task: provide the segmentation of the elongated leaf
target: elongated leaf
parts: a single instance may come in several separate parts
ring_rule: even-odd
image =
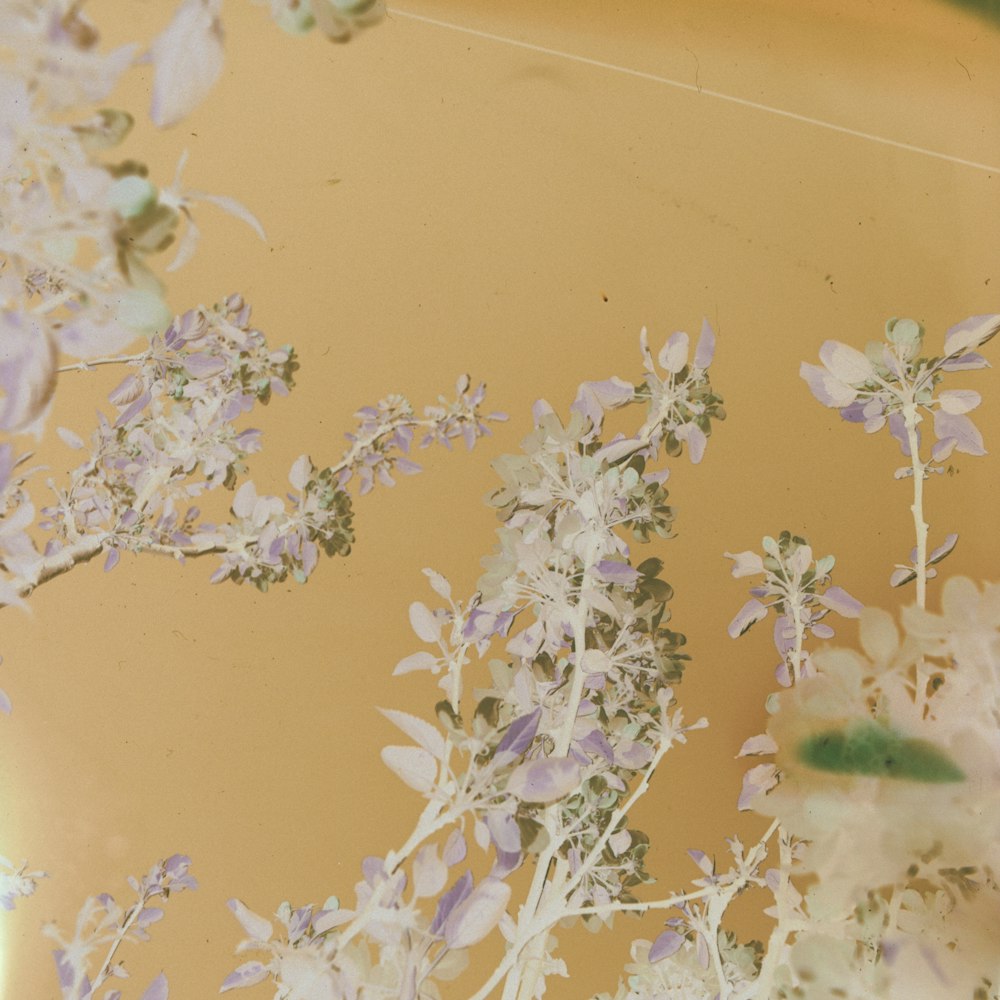
[[[219,77],[223,62],[222,28],[218,19],[219,0],[185,0],[177,10],[172,21],[154,42],[151,51],[155,69],[152,95],[151,118],[158,127],[174,125],[192,111],[203,99]]]
[[[227,905],[250,938],[257,941],[269,941],[272,935],[273,928],[270,922],[252,911],[239,899],[234,898],[227,901]]]
[[[730,623],[727,630],[730,637],[737,638],[745,633],[756,623],[766,617],[768,608],[756,599],[751,599],[741,609]]]
[[[439,639],[441,631],[441,626],[427,607],[421,602],[414,602],[410,605],[409,614],[410,623],[415,633],[423,642],[436,643]]]
[[[379,709],[380,712],[403,732],[439,760],[443,759],[445,751],[445,740],[439,730],[431,724],[420,718],[407,713],[391,709]]]
[[[160,973],[151,983],[141,996],[140,1000],[168,1000],[168,983],[164,974]]]
[[[447,944],[453,949],[466,948],[478,943],[494,929],[505,912],[511,893],[511,886],[497,879],[488,877],[473,889],[472,893],[452,911],[445,924],[444,933]]]
[[[261,982],[268,977],[268,968],[258,961],[252,961],[243,964],[227,976],[220,988],[220,993],[233,989],[251,986]]]
[[[797,749],[798,758],[809,767],[834,773],[872,776],[891,779],[910,780],[928,783],[946,783],[962,781],[966,776],[944,751],[927,741],[906,737],[876,722],[866,720],[852,723],[843,729],[826,730],[802,740]]]
[[[386,746],[381,752],[382,761],[410,787],[423,793],[431,792],[437,776],[438,766],[432,754],[420,747]]]
[[[852,347],[836,341],[828,340],[822,346],[819,353],[823,363],[836,379],[849,385],[858,385],[866,382],[874,376],[874,370],[871,362],[863,353]]]

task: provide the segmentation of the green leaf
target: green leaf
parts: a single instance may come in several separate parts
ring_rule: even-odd
[[[842,730],[830,729],[802,740],[797,749],[797,756],[801,762],[814,769],[841,774],[855,774],[928,783],[945,783],[962,781],[966,776],[946,753],[928,741],[905,737],[889,728],[872,721],[853,722]]]

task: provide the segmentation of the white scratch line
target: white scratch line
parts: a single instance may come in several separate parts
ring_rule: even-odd
[[[396,8],[390,8],[390,14],[535,52],[560,58],[658,83],[767,113],[834,131],[888,146],[994,174],[1000,174],[1000,167],[994,166],[964,159],[915,145],[902,142],[738,97],[627,67],[590,58],[447,22]]]

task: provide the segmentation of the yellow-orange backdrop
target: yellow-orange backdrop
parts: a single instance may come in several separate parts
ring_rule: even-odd
[[[892,480],[899,449],[886,437],[869,438],[814,402],[796,372],[830,336],[861,346],[894,314],[924,322],[932,351],[949,323],[998,308],[998,173],[978,165],[1000,164],[998,31],[966,12],[923,0],[893,10],[854,0],[819,3],[637,0],[633,3],[415,0],[346,48],[282,35],[259,8],[229,3],[225,75],[205,106],[165,134],[140,124],[124,152],[153,163],[163,183],[186,148],[190,187],[237,196],[262,218],[268,242],[206,206],[199,256],[170,283],[175,310],[243,291],[273,343],[294,342],[303,360],[297,390],[253,420],[267,435],[252,475],[262,491],[281,491],[290,461],[306,451],[320,464],[338,457],[355,408],[394,391],[429,402],[464,370],[489,381],[491,402],[513,418],[472,455],[426,452],[426,474],[358,501],[356,553],[321,565],[310,584],[267,593],[208,584],[209,564],[128,558],[110,575],[94,562],[40,589],[31,616],[4,612],[2,685],[15,699],[15,715],[0,722],[0,850],[51,871],[36,895],[0,921],[0,996],[33,999],[58,995],[42,920],[70,922],[86,894],[125,892],[124,877],[177,850],[192,854],[202,889],[172,901],[150,944],[123,952],[138,988],[165,968],[174,998],[210,997],[233,966],[240,930],[223,903],[234,894],[266,914],[283,899],[320,902],[331,892],[350,900],[363,855],[383,853],[406,837],[421,802],[379,763],[378,749],[395,738],[376,704],[429,713],[437,692],[424,674],[392,680],[392,665],[419,646],[407,626],[407,604],[428,597],[420,568],[432,565],[470,593],[496,523],[481,501],[494,481],[490,457],[516,448],[539,395],[564,409],[582,379],[638,375],[637,331],[646,324],[655,340],[709,318],[720,335],[714,379],[730,411],[699,468],[676,462],[671,482],[679,537],[655,547],[676,590],[674,617],[695,658],[680,694],[690,718],[708,714],[712,727],[671,758],[635,820],[654,840],[650,861],[663,886],[680,886],[695,873],[683,849],[723,850],[722,837],[762,825],[735,813],[741,739],[760,730],[774,659],[766,629],[733,644],[724,627],[745,597],[721,552],[756,547],[762,534],[791,528],[838,557],[837,581],[865,602],[895,608],[913,596],[888,590],[888,571],[912,546],[907,484]],[[955,461],[957,475],[930,481],[931,537],[963,533],[947,572],[996,578],[996,457]],[[663,918],[618,922],[599,947],[582,929],[560,933],[572,978],[551,988],[556,1000],[613,988],[633,936],[655,936]],[[104,0],[87,5],[109,43],[150,35],[168,20],[173,2]],[[114,374],[65,377],[52,421],[84,433]],[[988,396],[978,419],[990,447],[1000,450],[1000,379],[990,370],[961,381]],[[973,162],[967,165],[719,98],[719,93]],[[137,70],[117,102],[136,109],[148,99],[149,72]],[[43,453],[56,472],[74,459],[51,434]],[[751,898],[735,914],[742,927],[755,927]],[[457,31],[407,13],[479,31]]]

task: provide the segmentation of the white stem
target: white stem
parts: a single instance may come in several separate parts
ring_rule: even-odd
[[[927,549],[928,524],[924,521],[923,504],[923,493],[926,465],[920,460],[917,424],[921,421],[913,402],[904,405],[903,413],[910,452],[913,487],[913,501],[911,508],[915,530],[917,555],[915,562],[916,575],[917,603],[922,608],[926,607]]]

